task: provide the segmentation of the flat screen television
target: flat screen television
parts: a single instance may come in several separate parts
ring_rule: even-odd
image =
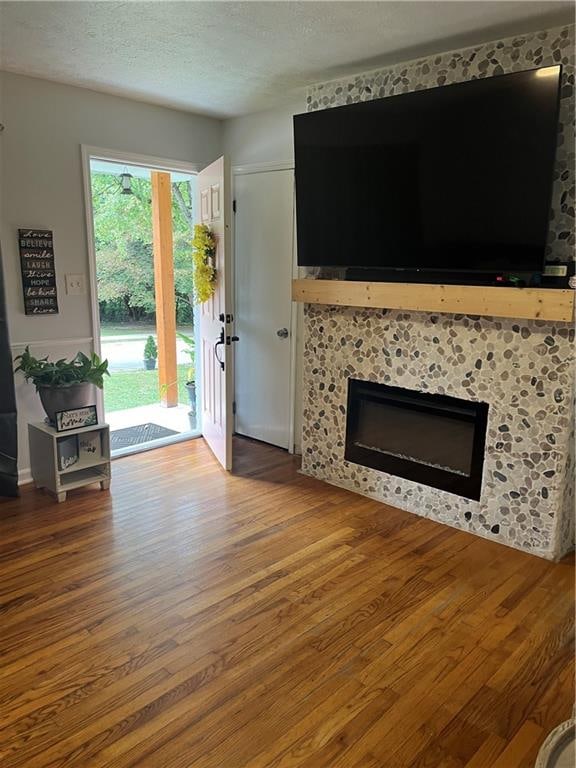
[[[553,66],[466,82],[297,115],[294,124],[298,262],[301,266],[328,266],[388,270],[479,273],[538,272],[542,269],[547,235],[558,124],[561,66]]]

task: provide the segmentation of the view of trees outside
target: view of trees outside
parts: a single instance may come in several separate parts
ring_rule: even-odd
[[[152,240],[152,226],[151,181],[134,177],[131,184],[133,194],[123,196],[118,175],[113,174],[93,173],[92,178],[92,195],[101,324],[144,322],[155,324],[154,274]],[[175,278],[177,323],[190,325],[193,321],[191,250],[190,242],[193,235],[193,202],[191,181],[172,182],[173,208],[174,270]]]
[[[134,176],[131,181],[132,194],[123,194],[118,173],[92,172],[91,177],[94,230],[101,329],[102,355],[109,359],[112,376],[107,380],[104,393],[106,411],[115,411],[159,402],[158,377],[157,370],[144,371],[143,354],[144,346],[149,335],[156,337],[152,224],[151,180]],[[172,181],[173,247],[177,329],[193,337],[193,276],[191,241],[193,234],[193,184],[192,180]],[[185,385],[187,367],[186,360],[178,354],[179,403],[187,403]]]

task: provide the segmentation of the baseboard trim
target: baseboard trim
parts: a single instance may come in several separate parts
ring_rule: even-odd
[[[33,479],[31,473],[31,468],[27,467],[18,471],[18,486],[29,484],[33,482]]]

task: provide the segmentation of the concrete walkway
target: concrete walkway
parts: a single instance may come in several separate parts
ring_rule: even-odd
[[[106,419],[112,431],[148,423],[153,423],[183,434],[197,432],[195,424],[190,423],[189,413],[190,407],[182,404],[169,408],[156,404],[141,406],[106,413]],[[140,333],[122,333],[101,337],[101,357],[109,361],[109,368],[111,372],[122,370],[144,370],[143,358],[144,346],[150,334],[157,340],[156,331],[152,327],[148,333],[146,328]],[[177,336],[176,343],[178,364],[188,365],[190,360],[186,352],[187,344]],[[194,330],[187,328],[180,330],[187,335],[192,336]]]
[[[136,334],[101,337],[101,358],[109,360],[109,371],[120,370],[135,370],[144,369],[143,359],[145,342],[149,335],[153,335],[156,341],[156,334]],[[178,364],[189,364],[189,357],[185,351],[187,347],[186,343],[177,336],[176,343]]]

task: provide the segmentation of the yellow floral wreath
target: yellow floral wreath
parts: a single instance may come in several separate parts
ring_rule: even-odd
[[[212,297],[215,291],[216,279],[215,257],[216,253],[216,239],[210,228],[204,224],[196,224],[194,227],[194,236],[192,241],[193,253],[194,275],[194,293],[196,303],[203,303]]]

